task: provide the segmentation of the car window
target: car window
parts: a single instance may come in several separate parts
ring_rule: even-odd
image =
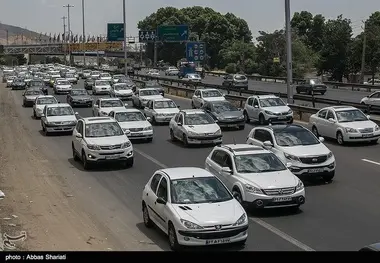
[[[265,140],[265,135],[264,130],[258,129],[257,128],[254,132],[254,134],[253,138],[259,141],[264,142]]]
[[[180,113],[176,114],[175,118],[175,122],[178,123],[179,122],[180,114],[178,114]]]
[[[161,178],[161,175],[159,174],[155,174],[151,181],[150,187],[155,194],[157,189],[157,188]]]
[[[272,136],[269,131],[263,130],[263,136],[264,142],[266,141],[270,141],[273,145],[273,140]]]
[[[227,159],[227,154],[223,151],[219,150],[215,150],[217,151],[214,151],[211,157],[212,162],[213,161],[222,167],[225,163],[226,157]]]
[[[254,99],[254,106],[259,106],[258,100],[256,99]]]
[[[167,181],[165,177],[162,177],[162,178],[159,185],[157,190],[157,194],[156,194],[158,198],[161,198],[165,200],[166,202],[168,199],[168,188]]]
[[[329,118],[334,119],[335,119],[335,117],[332,111],[330,110],[329,112],[328,110],[327,119],[331,119]]]
[[[252,106],[253,104],[253,98],[249,98],[247,102],[249,106]]]
[[[322,110],[318,113],[318,117],[321,118],[325,118],[326,116],[327,110]]]

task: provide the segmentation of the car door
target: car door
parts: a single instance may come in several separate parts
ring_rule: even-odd
[[[167,232],[167,224],[170,213],[167,204],[161,204],[155,201],[154,206],[155,212],[156,210],[157,222],[159,226],[160,226],[163,231]],[[156,194],[157,198],[161,198],[167,202],[169,201],[169,186],[168,184],[169,180],[163,175],[162,175]]]
[[[98,116],[99,112],[100,101],[101,100],[97,99],[94,104],[93,107],[93,116]]]
[[[152,178],[150,182],[150,184],[145,186],[144,196],[144,200],[148,209],[149,213],[151,219],[156,223],[158,222],[158,218],[156,214],[157,213],[155,209],[155,203],[157,199],[156,192],[162,176],[160,173],[156,173]]]
[[[254,98],[250,97],[249,99],[248,97],[245,107],[245,109],[247,113],[249,118],[251,119],[252,118],[253,108],[253,104]]]
[[[324,130],[324,136],[331,138],[335,138],[336,136],[336,125],[337,119],[334,112],[331,110],[330,109],[327,113],[325,121]],[[332,119],[333,121],[330,120]]]
[[[315,124],[319,134],[322,136],[326,136],[324,134],[324,126],[328,125],[327,124],[326,121],[326,117],[328,110],[326,109],[319,111],[316,118],[315,119]]]
[[[209,114],[212,118],[216,119],[216,118],[213,113],[212,111],[212,107],[211,104],[206,102],[203,106],[202,109]]]
[[[265,138],[264,134],[264,130],[259,128],[257,128],[253,131],[252,136],[249,140],[249,144],[259,146],[263,146],[263,143]]]
[[[210,171],[213,174],[217,177],[225,184],[227,183],[227,178],[222,173],[222,169],[226,162],[227,154],[222,150],[215,150],[212,155],[208,162],[206,164],[206,170]]]
[[[73,142],[75,150],[80,154],[82,149],[81,150],[81,146],[83,138],[83,132],[84,128],[83,121],[79,120],[77,123],[76,127],[73,132]],[[79,138],[75,135],[80,134],[82,135],[82,138]]]
[[[178,121],[174,124],[175,128],[173,130],[174,133],[177,138],[182,139],[184,131],[183,124],[184,126],[184,118],[183,114],[180,114],[178,118]]]
[[[47,106],[45,106],[43,110],[43,113],[41,117],[41,126],[42,124],[42,123],[46,123],[46,118],[47,110]]]
[[[153,114],[153,101],[148,101],[147,105],[144,110],[145,116],[148,117],[152,118]]]
[[[255,120],[258,120],[258,118],[260,110],[259,100],[256,98],[254,98],[252,110],[251,114],[251,118]]]
[[[199,105],[199,101],[200,91],[198,90],[196,90],[193,95],[192,99],[193,105],[195,108],[198,108],[200,104]]]
[[[376,92],[378,93],[374,93],[370,98],[369,96],[368,103],[369,105],[374,106],[380,106],[380,92]]]

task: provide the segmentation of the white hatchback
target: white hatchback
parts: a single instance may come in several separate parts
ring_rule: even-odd
[[[191,104],[192,108],[201,108],[207,100],[208,102],[215,101],[222,101],[226,100],[223,93],[216,89],[196,89],[194,93]]]

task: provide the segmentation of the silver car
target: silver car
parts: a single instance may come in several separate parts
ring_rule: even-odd
[[[56,98],[54,96],[50,95],[46,95],[44,96],[39,96],[37,97],[33,106],[33,117],[36,119],[41,118],[43,111],[46,105],[51,104],[58,104],[58,102]]]

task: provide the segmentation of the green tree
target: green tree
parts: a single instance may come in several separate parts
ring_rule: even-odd
[[[257,70],[256,55],[256,47],[252,42],[248,43],[242,41],[235,40],[231,41],[227,41],[223,43],[223,47],[219,52],[218,56],[220,60],[219,64],[220,68],[225,68],[229,64],[234,62],[237,66],[237,71],[241,71],[250,74]]]
[[[378,11],[372,14],[369,19],[365,21],[365,30],[364,35],[365,33],[367,38],[366,47],[366,54],[365,59],[369,69],[372,75],[373,80],[380,64],[380,12]]]

